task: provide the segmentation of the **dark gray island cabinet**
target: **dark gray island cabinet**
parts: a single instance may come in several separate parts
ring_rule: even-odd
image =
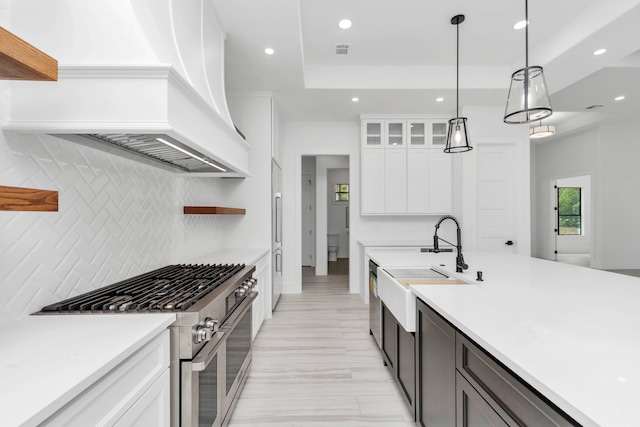
[[[406,331],[389,310],[384,303],[381,304],[382,316],[382,350],[385,363],[390,370],[393,377],[402,392],[404,398],[412,413],[415,414],[415,362],[414,358],[415,350],[415,340],[414,333]]]
[[[418,425],[426,427],[469,427],[502,426],[518,427],[575,426],[579,425],[473,342],[418,298],[415,341],[416,381],[416,413]]]

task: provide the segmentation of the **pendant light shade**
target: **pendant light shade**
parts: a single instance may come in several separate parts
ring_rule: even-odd
[[[528,12],[528,0],[525,0],[525,21],[527,24],[525,27],[525,67],[516,71],[512,75],[510,88],[505,111],[504,122],[510,124],[516,124],[527,123],[543,119],[551,115],[552,110],[542,67],[538,66],[529,66],[528,55],[528,29],[529,25]]]
[[[504,122],[513,124],[526,123],[541,120],[551,115],[552,111],[542,67],[538,66],[531,66],[519,70],[513,73],[505,113]]]
[[[457,37],[457,46],[456,50],[457,54],[456,65],[456,117],[450,120],[448,130],[446,144],[444,151],[446,153],[458,153],[472,150],[469,140],[467,121],[467,117],[459,117],[459,24],[465,21],[465,15],[456,15],[451,20],[451,24],[456,25]]]
[[[472,150],[472,148],[469,144],[469,140],[467,128],[467,118],[463,117],[457,117],[449,120],[449,124],[445,152],[450,153],[464,152]]]
[[[556,131],[555,126],[551,125],[547,125],[543,126],[540,121],[539,126],[531,127],[530,130],[530,139],[538,139],[547,137],[555,135]]]

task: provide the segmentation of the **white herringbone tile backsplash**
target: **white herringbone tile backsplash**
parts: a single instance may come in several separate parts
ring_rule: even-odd
[[[182,204],[213,201],[217,198],[218,180],[210,178],[189,178],[46,135],[25,135],[7,134],[0,138],[0,185],[5,185],[55,190],[59,192],[59,213],[25,212],[0,212],[0,324],[25,316],[48,304],[166,265],[187,247],[214,250],[218,248],[219,225],[214,219],[198,217],[187,217],[182,214]]]

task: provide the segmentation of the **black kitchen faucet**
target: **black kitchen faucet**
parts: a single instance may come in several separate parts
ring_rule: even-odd
[[[456,247],[457,251],[456,264],[456,272],[462,272],[469,267],[465,262],[462,254],[461,235],[461,231],[460,226],[458,221],[454,216],[446,215],[439,219],[435,226],[434,243],[434,248],[433,252],[437,253],[440,252],[439,247],[439,240],[443,240],[442,241]],[[448,219],[452,219],[455,223],[457,228],[457,244],[455,245],[439,237],[438,236],[438,230],[440,225],[443,221]]]

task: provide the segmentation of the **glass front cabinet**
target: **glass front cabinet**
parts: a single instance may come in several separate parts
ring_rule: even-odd
[[[446,119],[412,118],[386,118],[363,118],[361,124],[361,173],[362,215],[433,215],[450,214],[452,210],[452,155],[444,153],[448,123]]]

